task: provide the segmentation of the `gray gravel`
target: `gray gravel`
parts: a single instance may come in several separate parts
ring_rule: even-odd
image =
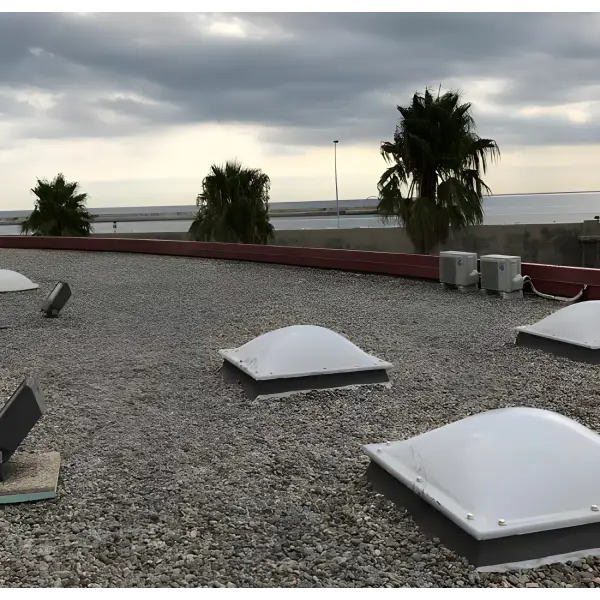
[[[63,461],[57,501],[0,507],[0,586],[448,586],[543,587],[600,586],[600,561],[593,559],[513,573],[480,575],[439,543],[425,539],[407,514],[371,490],[364,475],[369,460],[361,453],[361,444],[405,438],[483,410],[512,405],[538,406],[561,412],[593,428],[600,428],[598,369],[514,347],[513,326],[533,322],[559,308],[545,300],[509,301],[442,291],[437,284],[384,277],[257,264],[118,254],[0,250],[0,267],[19,270],[42,285],[36,292],[0,296],[0,344],[0,397],[7,397],[27,373],[38,377],[50,409],[26,441],[25,450],[59,450]],[[268,330],[299,323],[323,325],[342,333],[363,348],[395,364],[391,387],[313,393],[284,400],[247,400],[238,386],[226,386],[220,379],[218,349],[237,346]],[[37,314],[37,306],[59,278],[70,282],[74,294],[59,320],[46,320]]]

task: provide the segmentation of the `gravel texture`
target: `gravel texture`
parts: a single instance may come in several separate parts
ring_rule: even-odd
[[[600,586],[600,560],[591,559],[519,572],[482,575],[436,541],[426,540],[406,513],[371,490],[364,475],[369,460],[361,453],[361,444],[405,438],[483,410],[512,405],[535,406],[559,411],[593,428],[600,429],[598,368],[515,347],[512,327],[536,321],[557,309],[557,304],[534,298],[512,301],[445,291],[435,284],[388,277],[246,263],[118,254],[0,250],[0,266],[20,271],[42,285],[38,291],[0,296],[0,365],[0,397],[7,397],[27,373],[38,377],[49,409],[25,442],[24,450],[60,450],[63,461],[57,501],[0,507],[0,586],[278,586],[545,587]],[[217,349],[238,346],[268,330],[299,323],[322,325],[344,334],[362,348],[393,363],[392,386],[312,393],[283,400],[247,400],[239,387],[222,383]],[[38,314],[38,304],[60,278],[69,282],[74,293],[59,319],[49,320]]]

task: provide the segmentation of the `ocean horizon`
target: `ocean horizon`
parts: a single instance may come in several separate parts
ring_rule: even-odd
[[[568,192],[560,193],[496,195],[484,198],[484,225],[571,223],[577,223],[600,215],[600,190],[590,192]],[[117,233],[186,232],[191,224],[192,220],[138,221],[127,221],[119,222],[118,215],[131,216],[152,213],[170,214],[180,212],[184,213],[195,212],[196,205],[165,205],[157,206],[88,207],[88,211],[95,215],[117,215]],[[331,216],[303,217],[286,216],[272,217],[271,221],[276,230],[323,229],[338,227],[337,215]],[[385,223],[376,215],[340,215],[339,228],[382,227],[394,227],[395,223]],[[335,208],[335,200],[291,202],[278,202],[269,204],[272,210],[286,208],[300,210],[304,209]],[[19,225],[9,224],[0,224],[0,235],[18,235],[21,231]],[[0,212],[0,220],[28,215],[31,210],[8,210]],[[377,199],[359,200],[339,200],[340,208],[345,208],[361,203],[375,206]],[[95,223],[94,233],[113,233],[113,223]]]

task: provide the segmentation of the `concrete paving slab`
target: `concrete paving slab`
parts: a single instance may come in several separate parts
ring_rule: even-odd
[[[25,453],[16,455],[6,464],[6,480],[0,483],[0,504],[16,503],[56,498],[60,465],[60,454],[56,452],[47,452],[45,453]]]

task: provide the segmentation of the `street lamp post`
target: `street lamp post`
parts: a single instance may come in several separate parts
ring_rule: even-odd
[[[340,227],[339,216],[339,197],[338,190],[337,167],[337,145],[339,142],[339,140],[333,140],[334,148],[334,172],[335,182],[336,202],[337,224],[338,229]]]

